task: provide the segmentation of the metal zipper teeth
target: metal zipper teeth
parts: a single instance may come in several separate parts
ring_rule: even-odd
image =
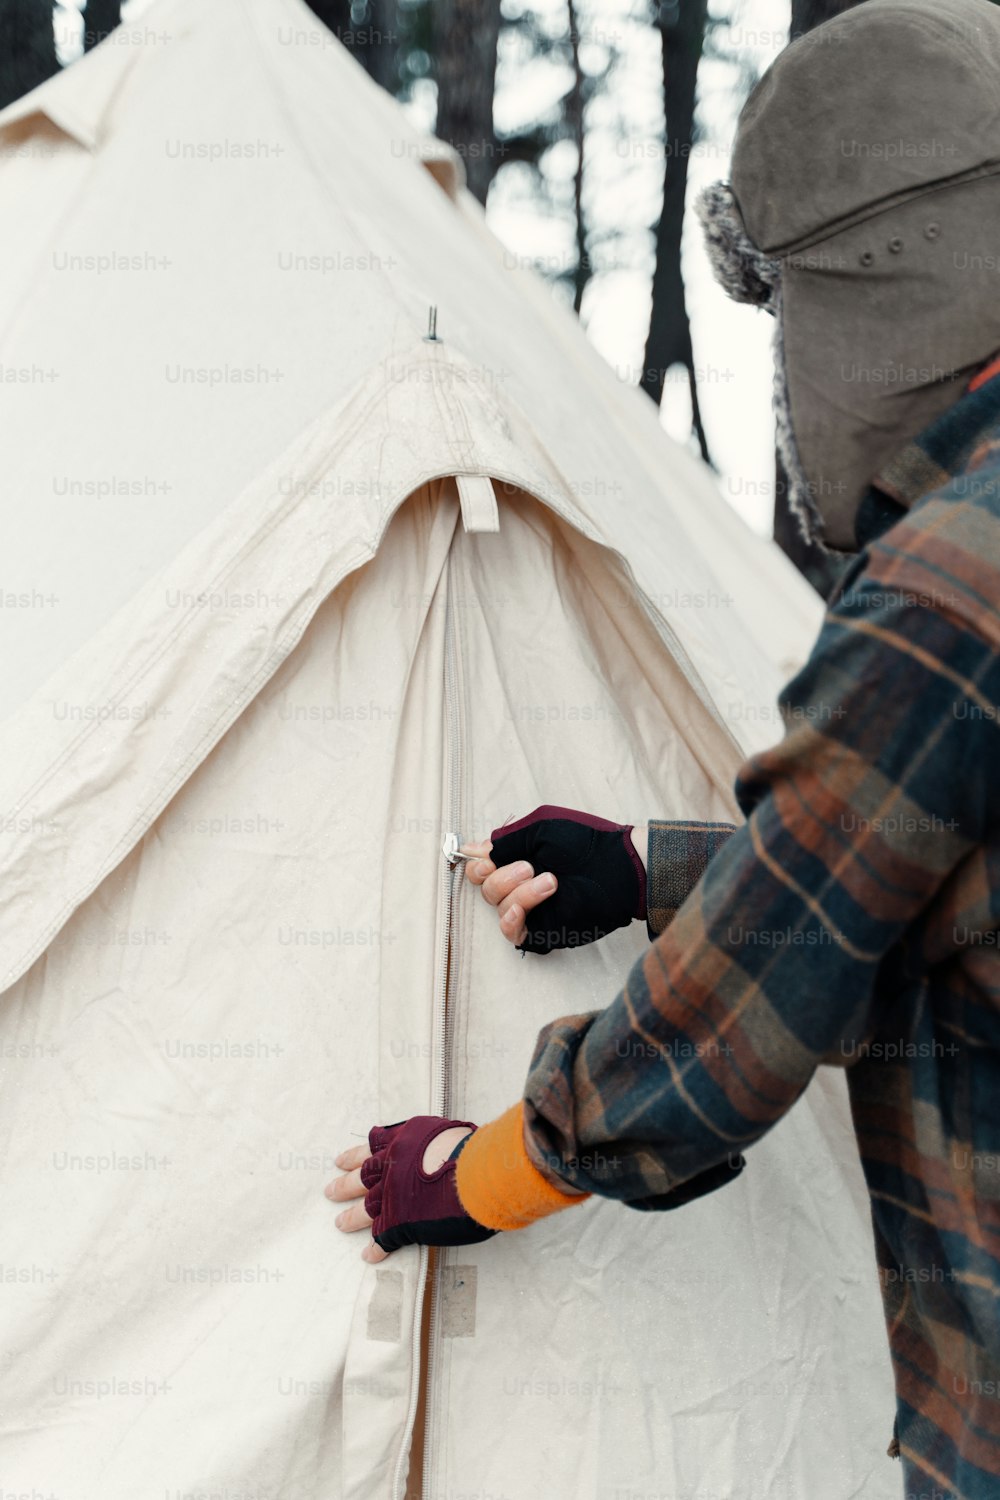
[[[447,730],[449,829],[457,835],[460,823],[461,770],[461,730],[455,622],[452,606],[452,581],[454,553],[449,550],[445,610],[445,706]],[[451,1023],[448,1014],[448,987],[456,894],[456,869],[449,860],[446,878],[445,927],[435,1028],[438,1061],[433,1112],[447,1116],[450,1107],[448,1066]],[[438,1326],[439,1266],[436,1262],[430,1295],[426,1380],[429,1396],[437,1358]],[[425,1404],[426,1414],[421,1488],[423,1497],[430,1496],[433,1455],[431,1424],[433,1404],[429,1398]]]
[[[458,844],[461,815],[461,714],[455,621],[451,602],[454,553],[450,549],[448,558],[445,615],[445,702],[449,764],[448,807],[449,830],[454,833],[454,844]],[[434,1112],[446,1115],[450,1106],[447,999],[450,943],[456,897],[456,873],[461,877],[461,871],[449,860],[448,865],[445,910],[445,931],[439,978],[439,1002],[435,1019],[440,1034]]]
[[[455,894],[455,868],[449,860],[444,878],[443,927],[437,973],[435,979],[432,1054],[436,1059],[430,1107],[431,1114],[445,1115],[448,1102],[447,1045],[447,1002],[450,942]],[[460,736],[458,718],[458,689],[454,658],[455,648],[451,593],[452,555],[449,551],[445,598],[444,676],[448,766],[448,818],[450,831],[458,828],[460,785]],[[422,1320],[421,1314],[429,1259],[428,1248],[421,1246],[420,1251],[414,1324],[414,1347],[419,1361]],[[438,1286],[436,1276],[431,1282],[426,1380],[430,1384],[436,1345]],[[405,1453],[401,1450],[394,1475],[392,1491],[395,1500],[402,1500],[407,1476],[403,1465],[408,1466],[408,1447]],[[411,1431],[415,1421],[420,1385],[419,1378],[412,1386],[404,1430]],[[431,1455],[425,1431],[422,1479],[422,1494],[429,1495]]]

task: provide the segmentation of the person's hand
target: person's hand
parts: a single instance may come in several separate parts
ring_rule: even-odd
[[[634,825],[623,825],[570,809],[545,805],[518,821],[494,831],[490,840],[462,845],[462,852],[482,856],[466,863],[466,877],[481,888],[485,899],[499,910],[501,934],[522,951],[546,953],[555,949],[581,946],[646,915],[646,869],[630,836]]]
[[[392,1251],[408,1244],[451,1245],[478,1243],[497,1232],[480,1225],[464,1211],[455,1188],[456,1148],[476,1130],[476,1125],[428,1116],[417,1116],[393,1125],[372,1128],[367,1146],[356,1146],[338,1154],[334,1163],[346,1173],[328,1184],[324,1194],[334,1202],[358,1200],[336,1217],[336,1226],[346,1233],[371,1229],[372,1237],[361,1257],[373,1264],[385,1259]]]
[[[557,890],[558,882],[554,874],[546,871],[536,876],[532,866],[526,859],[499,866],[489,856],[492,849],[492,839],[461,845],[462,852],[479,855],[479,859],[466,862],[465,870],[467,879],[474,885],[481,887],[484,899],[498,910],[501,935],[516,946],[520,946],[526,938],[526,912],[533,910]]]

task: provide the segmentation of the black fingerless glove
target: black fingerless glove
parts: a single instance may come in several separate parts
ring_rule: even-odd
[[[556,893],[526,913],[526,935],[520,951],[544,954],[556,949],[579,947],[646,916],[646,872],[629,836],[633,825],[621,825],[566,808],[544,805],[518,821],[493,831],[490,858],[497,867],[523,860],[530,862],[536,874],[551,872],[559,879]]]

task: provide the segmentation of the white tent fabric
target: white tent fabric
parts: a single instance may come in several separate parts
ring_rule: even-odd
[[[775,688],[809,646],[819,608],[777,552],[744,529],[696,462],[666,441],[646,400],[621,386],[539,285],[505,265],[446,152],[419,137],[296,0],[161,0],[142,20],[0,115],[0,371],[9,503],[3,515],[0,929],[3,1197],[4,1486],[85,1500],[126,1500],[155,1491],[297,1500],[401,1500],[416,1446],[409,1496],[774,1499],[896,1493],[884,1449],[894,1406],[866,1210],[840,1077],[823,1075],[727,1191],[676,1214],[641,1217],[606,1202],[435,1261],[415,1249],[368,1268],[321,1195],[336,1152],[375,1123],[430,1109],[485,1119],[516,1098],[540,1024],[611,1000],[644,939],[637,926],[581,953],[520,961],[439,853],[445,833],[475,836],[547,799],[622,818],[732,815],[731,779],[742,753],[776,735]],[[440,339],[424,339],[431,305]]]

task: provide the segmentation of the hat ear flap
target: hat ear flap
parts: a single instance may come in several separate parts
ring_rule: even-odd
[[[703,227],[706,246],[715,278],[733,300],[772,309],[774,291],[780,275],[780,262],[768,256],[755,245],[747,233],[736,199],[729,185],[720,181],[703,189],[695,201],[695,209]]]
[[[773,344],[774,368],[773,403],[776,433],[776,447],[786,483],[789,508],[795,518],[799,534],[806,544],[819,546],[825,551],[830,552],[823,539],[824,527],[823,519],[801,461],[792,422],[784,341],[781,284],[775,287],[773,309],[775,320]]]

